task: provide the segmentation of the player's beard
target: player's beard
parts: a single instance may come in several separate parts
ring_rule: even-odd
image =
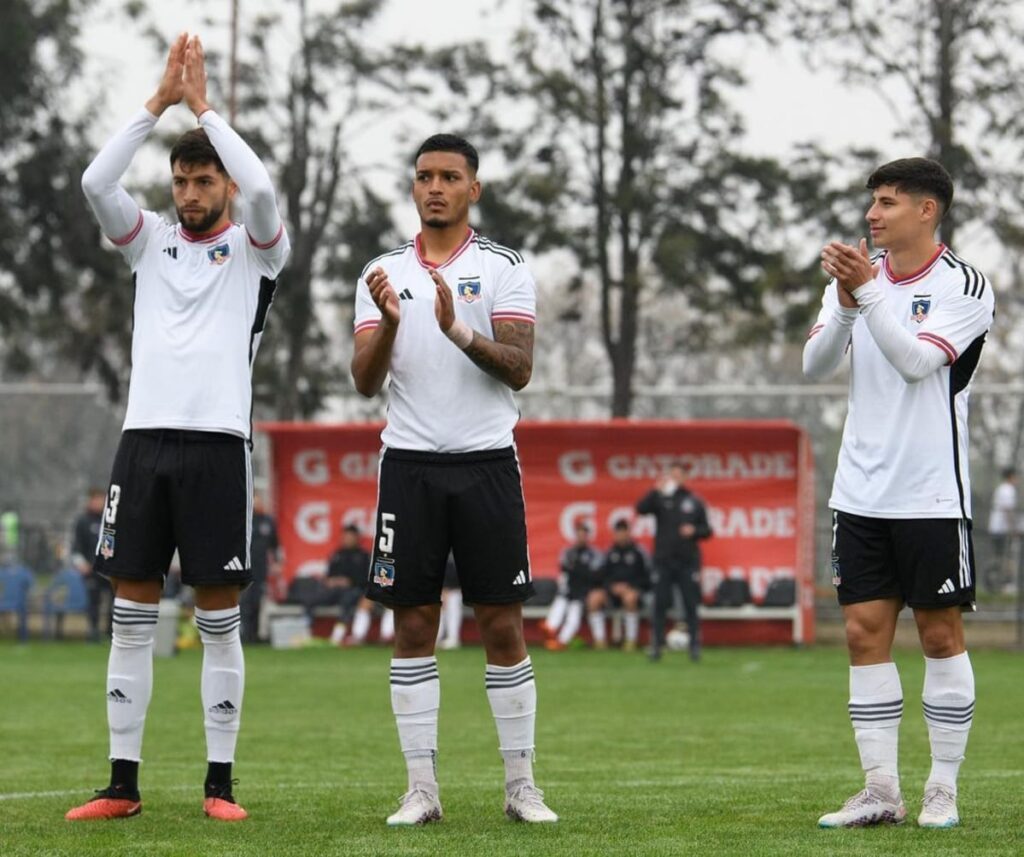
[[[210,230],[222,216],[227,204],[226,195],[223,203],[208,210],[200,219],[196,220],[196,215],[186,214],[181,208],[177,208],[177,212],[181,225],[190,232],[199,233],[204,233]]]

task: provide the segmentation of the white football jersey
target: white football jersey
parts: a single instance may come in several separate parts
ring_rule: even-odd
[[[249,438],[251,426],[251,369],[273,294],[271,281],[280,273],[291,247],[283,227],[267,245],[256,245],[241,224],[230,224],[218,234],[199,238],[151,211],[142,211],[134,232],[115,242],[132,268],[135,286],[132,368],[124,429],[171,428],[227,432]]]
[[[400,321],[391,356],[387,423],[381,437],[385,445],[392,448],[449,453],[496,449],[512,445],[514,427],[520,416],[511,389],[476,366],[439,328],[435,315],[435,285],[428,272],[433,266],[420,255],[417,238],[371,261],[360,276],[356,291],[354,325],[356,333],[376,327],[382,314],[372,300],[365,278],[376,267],[384,268],[399,299]],[[493,340],[495,321],[535,322],[536,301],[534,280],[520,255],[471,231],[464,242],[445,263],[435,266],[453,291],[456,318]]]
[[[921,380],[910,384],[890,364],[874,340],[863,317],[858,317],[852,326],[849,405],[829,508],[861,516],[884,518],[971,518],[971,492],[968,468],[968,403],[970,387],[994,312],[994,292],[982,274],[941,245],[932,259],[921,270],[902,278],[895,278],[886,255],[881,256],[875,284],[884,295],[885,308],[918,338],[938,348],[946,355],[947,363]],[[811,332],[812,338],[828,323],[839,304],[834,281],[826,290],[818,320]]]

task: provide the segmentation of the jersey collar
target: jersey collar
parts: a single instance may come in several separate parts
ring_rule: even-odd
[[[226,233],[234,224],[230,221],[222,228],[214,233],[208,233],[202,234],[194,233],[186,229],[183,225],[179,224],[178,228],[182,238],[193,243],[204,243],[218,239]]]
[[[936,264],[946,249],[945,245],[940,243],[937,248],[934,254],[925,265],[916,271],[901,278],[896,277],[891,267],[888,254],[887,253],[882,263],[883,270],[888,280],[895,285],[903,286],[911,284],[925,277]]]
[[[446,267],[458,258],[468,247],[472,242],[476,236],[475,231],[469,227],[466,237],[463,242],[443,263],[437,264],[430,262],[424,258],[421,247],[421,233],[417,234],[413,242],[416,258],[420,265],[427,269],[440,269]]]

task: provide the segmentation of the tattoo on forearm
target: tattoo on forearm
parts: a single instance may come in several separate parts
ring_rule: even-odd
[[[495,322],[495,337],[493,341],[475,332],[472,343],[463,351],[476,365],[488,374],[516,390],[522,389],[528,382],[532,373],[532,361],[534,338],[534,325],[522,322]]]

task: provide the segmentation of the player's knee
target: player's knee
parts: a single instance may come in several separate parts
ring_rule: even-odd
[[[515,614],[500,614],[490,616],[485,623],[481,623],[481,632],[488,651],[494,653],[513,653],[519,650],[522,644],[522,630],[521,623]]]
[[[857,617],[848,617],[846,621],[846,635],[848,650],[854,658],[871,654],[885,647],[885,637],[883,629],[874,623],[869,622]]]
[[[959,635],[955,633],[954,629],[944,624],[937,624],[920,629],[919,635],[923,652],[926,657],[939,659],[952,657],[964,650]]]

